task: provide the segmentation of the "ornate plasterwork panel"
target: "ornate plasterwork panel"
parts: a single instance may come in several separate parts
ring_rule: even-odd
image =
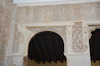
[[[27,27],[27,29],[33,32],[37,33],[45,31],[52,31],[57,33],[61,36],[64,41],[66,41],[66,26],[60,26],[58,27],[41,27],[33,28],[35,27],[31,28],[33,27]]]
[[[15,44],[20,45],[21,45],[25,48],[23,48],[22,49],[25,49],[25,52],[22,54],[26,56],[27,55],[28,47],[29,42],[34,35],[40,32],[45,31],[51,31],[56,33],[60,35],[62,38],[64,42],[65,43],[67,44],[63,47],[67,47],[65,50],[64,48],[65,52],[63,53],[67,54],[65,53],[73,54],[77,53],[75,54],[79,53],[78,54],[84,53],[88,53],[85,51],[89,51],[86,49],[90,48],[88,46],[88,39],[89,41],[88,34],[88,27],[86,23],[80,22],[71,22],[69,23],[65,25],[65,24],[63,25],[53,26],[53,22],[51,26],[49,24],[48,27],[45,23],[46,26],[42,26],[44,25],[40,26],[40,25],[36,27],[35,25],[35,28],[33,24],[33,26],[31,25],[26,24],[28,25],[26,25],[22,24],[21,26],[21,24],[17,25],[18,33],[19,33],[18,36],[16,36],[17,38],[18,39],[14,39],[20,43],[18,44],[15,42]],[[21,49],[22,48],[20,47],[21,46],[15,46],[15,48],[19,48],[18,47]],[[21,51],[17,49],[19,53]],[[16,35],[16,33],[14,34]],[[74,24],[71,24],[72,23]]]
[[[89,54],[88,48],[89,50],[88,41],[88,27],[86,23],[80,22],[71,22],[67,23],[65,22],[59,23],[54,23],[56,22],[52,23],[46,23],[40,24],[42,23],[28,24],[16,24],[17,28],[15,28],[15,39],[13,40],[16,40],[14,45],[12,45],[16,48],[12,48],[16,50],[12,50],[17,52],[13,53],[14,56],[13,59],[14,60],[17,58],[18,61],[20,57],[20,60],[22,60],[21,62],[17,63],[14,61],[13,61],[15,65],[20,65],[18,64],[22,65],[23,59],[22,61],[23,57],[24,57],[28,55],[28,49],[29,43],[32,37],[34,37],[37,33],[45,31],[51,31],[56,33],[60,35],[62,38],[64,42],[64,54],[66,57],[72,55],[70,56],[77,54]],[[17,44],[19,46],[14,46]],[[17,47],[17,51],[16,49]],[[17,41],[19,42],[16,42]]]
[[[85,44],[84,40],[85,42],[84,37],[86,37],[84,31],[83,27],[84,29],[84,24],[81,22],[75,22],[75,23],[72,27],[72,50],[76,53],[84,53],[88,48],[89,47]],[[86,30],[87,30],[87,29],[86,28]],[[86,33],[87,33],[87,32],[86,31]],[[87,43],[87,42],[86,41],[86,43]]]
[[[62,38],[64,42],[64,47],[68,47],[67,46],[67,41],[66,37],[69,36],[67,37],[72,37],[70,35],[66,35],[68,31],[67,28],[68,30],[68,26],[70,26],[74,24],[72,21],[71,23],[69,22],[70,23],[62,22],[62,24],[60,24],[53,22],[55,23],[49,23],[51,24],[46,23],[42,24],[39,23],[38,25],[36,22],[36,25],[32,24],[18,24],[17,27],[20,34],[23,34],[21,35],[20,35],[19,39],[18,39],[21,46],[23,46],[22,49],[23,50],[24,48],[23,55],[23,56],[27,56],[28,52],[28,46],[30,41],[33,36],[34,38],[34,35],[40,32],[47,31],[51,31],[56,33],[60,35]],[[65,48],[63,49],[66,50],[64,53],[66,56],[67,49]],[[18,52],[20,53],[20,48]]]
[[[89,38],[91,38],[92,34],[90,33],[96,30],[96,29],[100,29],[100,25],[96,25],[92,26],[89,26]]]

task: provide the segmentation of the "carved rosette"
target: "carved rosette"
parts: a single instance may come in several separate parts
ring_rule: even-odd
[[[83,23],[81,22],[75,22],[75,23],[72,27],[72,50],[76,53],[82,53],[86,51],[87,50],[87,46],[88,45],[84,44],[84,38],[83,34],[84,32],[83,27]]]

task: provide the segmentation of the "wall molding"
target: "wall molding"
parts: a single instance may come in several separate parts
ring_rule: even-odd
[[[29,27],[33,26],[36,27],[39,26],[37,27],[41,26],[39,27],[44,26],[61,26],[74,24],[74,22],[84,22],[88,24],[88,26],[95,25],[100,25],[100,20],[75,20],[71,21],[61,21],[49,22],[35,22],[32,24],[25,24],[17,23],[22,25],[25,26],[31,26]],[[73,23],[72,24],[72,22],[73,22]]]
[[[39,0],[14,0],[14,2],[13,3],[18,5],[16,6],[38,6],[51,5],[64,4],[74,4],[81,3],[94,2],[100,2],[100,0],[76,0],[78,1],[74,0],[76,1],[72,0],[43,0],[45,1],[41,0],[43,1]]]

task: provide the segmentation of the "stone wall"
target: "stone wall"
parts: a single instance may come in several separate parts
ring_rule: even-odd
[[[17,27],[17,23],[22,23],[24,24],[36,22],[48,22],[61,21],[59,22],[64,21],[80,20],[99,20],[100,18],[100,13],[99,15],[100,9],[100,2],[97,2],[93,3],[87,3],[75,4],[59,5],[53,5],[49,6],[51,5],[45,6],[29,6],[17,7],[16,11],[16,15],[15,18],[16,23],[13,29],[14,29],[14,32],[11,33],[15,34],[11,36],[14,36],[14,42],[12,39],[13,43],[11,43],[13,47],[16,46],[17,48],[17,49],[11,47],[13,51],[13,53],[17,53],[18,52],[18,47],[19,49],[18,41],[16,40],[20,40],[18,38],[20,34],[19,33]],[[8,43],[10,31],[11,21],[12,12],[13,4],[12,5],[11,0],[0,0],[0,66],[3,66],[4,64],[5,57],[7,45]],[[10,58],[9,58],[8,61],[12,59]],[[13,65],[9,65],[7,66],[11,66]]]
[[[0,66],[4,66],[4,62],[6,51],[7,46],[8,42],[9,34],[11,21],[12,5],[11,0],[0,0]]]
[[[55,5],[41,6],[25,6],[17,7],[16,22],[17,23],[23,23],[38,22],[43,22],[58,21],[65,21],[80,20],[99,20],[100,18],[100,13],[99,15],[100,11],[100,2],[92,2],[94,3],[90,2],[92,3],[87,3],[73,4],[69,4]]]
[[[92,2],[94,3],[90,2],[92,3],[85,3],[73,4],[69,4],[55,5],[39,6],[25,6],[17,7],[16,10],[15,23],[16,25],[21,23],[24,24],[34,23],[33,24],[36,22],[58,22],[65,21],[69,21],[76,20],[74,21],[81,20],[100,20],[100,13],[99,15],[100,9],[100,2]],[[15,39],[14,37],[13,47],[19,48],[18,47],[18,40],[19,40],[18,38],[20,34],[18,32],[17,26],[15,26],[14,33],[15,31],[14,35]],[[18,49],[13,48],[12,51],[13,49],[13,53],[19,52],[18,51]]]

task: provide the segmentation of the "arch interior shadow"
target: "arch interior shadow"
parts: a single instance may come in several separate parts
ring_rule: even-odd
[[[96,60],[100,60],[100,29],[96,29],[96,30],[92,32],[92,36],[89,41],[90,45],[90,49],[91,61],[94,61],[95,64]]]
[[[52,62],[50,61],[55,61],[53,62],[57,63],[57,61],[61,61],[63,64],[63,61],[66,61],[66,58],[63,53],[64,51],[64,43],[61,37],[56,33],[48,31],[44,31],[44,32],[37,33],[30,41],[29,45],[28,54],[28,58],[32,60],[34,60],[38,63],[42,62],[45,63],[46,61],[50,63]]]

